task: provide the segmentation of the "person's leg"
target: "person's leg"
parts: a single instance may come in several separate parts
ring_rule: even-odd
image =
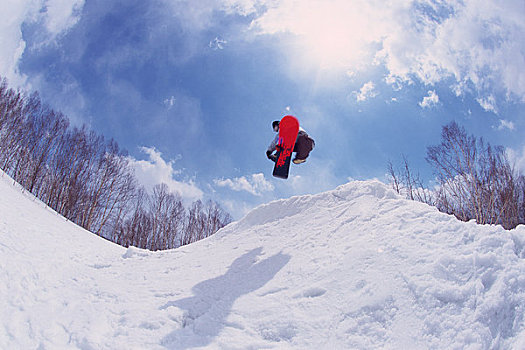
[[[309,155],[310,151],[312,150],[312,146],[311,139],[305,134],[299,134],[298,137],[294,150],[296,154],[294,161],[296,164],[304,162]]]

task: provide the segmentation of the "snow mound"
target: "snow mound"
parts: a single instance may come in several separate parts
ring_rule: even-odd
[[[21,193],[6,176],[0,176],[0,306],[0,348],[41,348],[118,349],[122,348],[177,349],[197,348],[218,349],[525,349],[525,228],[521,226],[510,232],[497,227],[463,223],[428,206],[402,199],[382,183],[375,181],[353,182],[324,193],[280,200],[258,207],[241,220],[229,225],[210,238],[175,250],[155,253],[134,248],[124,249],[93,235],[58,216],[29,195]]]
[[[366,197],[378,199],[398,199],[394,191],[389,189],[382,183],[378,181],[368,181],[366,182],[355,182],[340,186],[335,190],[316,195],[308,195],[298,196],[287,199],[275,201],[268,204],[261,205],[245,216],[240,222],[241,227],[246,227],[262,225],[266,223],[274,223],[281,219],[294,216],[299,214],[303,215],[306,210],[318,208],[322,207],[325,208],[341,203],[345,203],[359,197]]]

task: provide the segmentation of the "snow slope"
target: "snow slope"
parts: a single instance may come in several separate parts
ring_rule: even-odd
[[[525,226],[509,232],[497,227],[462,223],[425,205],[400,198],[379,181],[353,182],[323,194],[295,197],[263,205],[208,239],[176,250],[152,253],[134,248],[126,249],[106,241],[67,221],[15,186],[6,175],[0,177],[0,349],[179,349],[196,348],[219,349],[525,349]]]

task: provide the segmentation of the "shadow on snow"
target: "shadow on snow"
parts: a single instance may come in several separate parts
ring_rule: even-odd
[[[226,319],[230,313],[234,302],[243,295],[248,294],[262,287],[274,277],[290,260],[290,255],[279,253],[258,262],[257,258],[262,252],[262,248],[256,248],[243,255],[235,260],[224,275],[198,283],[192,289],[194,295],[191,297],[169,302],[160,308],[176,307],[185,311],[181,328],[174,331],[165,337],[161,342],[166,348],[177,349],[206,346],[211,343],[224,327],[228,325]]]

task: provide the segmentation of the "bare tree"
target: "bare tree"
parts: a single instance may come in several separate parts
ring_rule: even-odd
[[[113,241],[125,247],[134,246],[142,248],[145,248],[145,243],[151,230],[151,221],[146,208],[149,197],[146,191],[143,187],[134,189],[130,209],[129,207],[128,216],[124,216],[122,221],[118,223],[114,231]]]
[[[133,246],[141,248],[148,248],[147,246],[148,238],[153,227],[151,214],[147,208],[150,200],[149,196],[144,188],[140,187],[134,191],[134,194],[132,202],[133,206],[130,212],[131,214],[120,223],[118,225],[115,231],[114,241],[119,244],[126,247]]]
[[[189,243],[195,242],[203,238],[203,233],[205,220],[202,212],[203,206],[202,201],[198,200],[193,202],[188,212],[184,233],[184,237],[182,237],[181,245],[191,244]]]
[[[209,236],[231,221],[231,217],[221,209],[217,203],[210,201],[204,206],[200,200],[193,203],[189,210],[185,209],[179,194],[170,192],[166,185],[156,185],[151,196],[143,188],[139,188],[125,151],[121,150],[115,141],[106,142],[103,137],[85,126],[70,128],[68,118],[44,104],[36,92],[27,98],[21,93],[9,88],[5,79],[0,79],[0,167],[28,190],[65,217],[98,235],[105,237],[125,246],[133,245],[153,250],[168,249],[199,240]]]
[[[518,206],[518,219],[520,224],[525,223],[525,176],[521,175],[518,179],[518,184],[519,200],[521,204],[521,205]]]
[[[18,156],[22,148],[20,143],[23,133],[24,113],[23,113],[25,101],[21,93],[8,88],[4,78],[0,84],[0,166],[4,171],[13,175],[10,171],[13,166],[18,160]]]
[[[205,237],[208,237],[214,234],[220,229],[228,224],[232,222],[232,218],[216,201],[208,200],[205,207],[207,223],[206,224]]]
[[[29,149],[30,157],[26,163],[25,187],[31,192],[38,196],[38,187],[45,178],[45,173],[48,169],[48,160],[56,146],[56,143],[68,127],[69,123],[67,119],[60,113],[55,112],[46,107],[42,107],[39,96],[35,96],[31,98],[36,100],[35,105],[31,107],[34,108],[30,117],[31,123],[29,123],[31,132],[31,137],[28,143],[31,148]]]
[[[132,245],[151,250],[159,250],[176,248],[183,245],[189,244],[210,236],[232,221],[231,216],[221,208],[219,204],[210,200],[204,204],[199,200],[193,202],[189,208],[185,209],[180,195],[169,191],[168,185],[162,184],[154,186],[151,196],[142,187],[135,192],[133,213],[125,218],[115,231],[114,240],[120,244],[126,246]]]
[[[181,245],[189,244],[210,236],[232,221],[231,216],[222,209],[217,203],[210,200],[204,205],[199,199],[198,201],[193,202],[188,212],[184,234]]]
[[[400,178],[397,171],[395,170],[391,161],[389,161],[387,167],[388,165],[388,173],[390,177],[391,181],[392,188],[396,191],[397,194],[401,194],[402,189],[401,185],[402,186]]]
[[[151,203],[152,223],[152,227],[150,249],[154,250],[169,249],[174,247],[176,239],[183,227],[184,213],[184,207],[180,196],[169,192],[167,184],[161,184],[154,187]]]
[[[390,162],[389,169],[393,187],[399,193],[406,192],[407,198],[435,205],[440,211],[455,215],[459,219],[465,221],[474,219],[478,224],[499,224],[507,229],[511,229],[524,222],[523,213],[524,198],[523,177],[510,164],[502,146],[493,147],[472,135],[468,135],[466,131],[456,123],[452,122],[442,128],[442,139],[439,145],[428,147],[426,160],[433,166],[439,183],[438,187],[432,191],[425,189],[418,175],[414,176],[410,169],[406,158],[404,158],[404,168],[400,175],[394,170]]]
[[[404,195],[407,199],[416,200],[431,205],[435,205],[435,198],[432,191],[431,191],[425,187],[419,173],[415,174],[413,173],[409,164],[408,159],[404,154],[403,156],[403,165],[401,170],[397,171],[394,168],[391,162],[388,163],[388,169],[391,180],[392,188],[399,194]]]
[[[453,122],[443,128],[441,145],[429,147],[427,153],[427,159],[437,172],[438,178],[443,189],[442,196],[438,202],[438,206],[444,206],[447,211],[451,211],[461,220],[475,219],[478,224],[499,224],[508,229],[515,227],[519,223],[520,189],[518,180],[519,176],[511,166],[502,147],[494,147],[475,137],[466,133],[465,129]]]

